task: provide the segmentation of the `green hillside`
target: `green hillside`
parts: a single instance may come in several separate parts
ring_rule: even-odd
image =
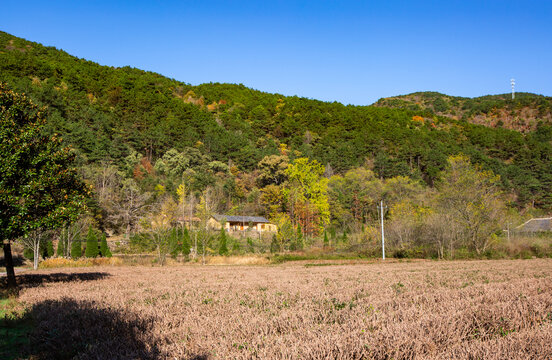
[[[543,208],[552,208],[552,128],[549,124],[550,98],[521,94],[516,102],[511,104],[501,96],[472,99],[462,99],[426,93],[413,94],[408,98],[381,99],[375,106],[352,106],[261,92],[239,85],[213,83],[194,86],[150,72],[129,67],[117,68],[101,65],[72,56],[63,51],[31,42],[0,32],[0,80],[16,91],[26,93],[37,103],[46,107],[49,131],[61,133],[65,142],[76,148],[82,167],[109,163],[123,170],[135,165],[133,177],[142,179],[144,169],[150,176],[142,188],[151,190],[160,183],[170,191],[175,185],[162,178],[163,171],[149,169],[165,154],[166,163],[181,155],[183,168],[194,168],[196,179],[192,186],[199,191],[216,182],[224,166],[228,165],[232,172],[225,179],[229,184],[247,172],[254,178],[259,162],[267,155],[288,155],[290,160],[299,157],[308,157],[326,165],[326,172],[341,174],[355,167],[364,166],[373,170],[378,177],[408,176],[432,186],[445,166],[447,156],[464,152],[474,162],[501,175],[501,184],[518,206],[531,204]],[[544,119],[524,133],[500,127],[493,128],[461,121],[498,107],[499,102],[507,111],[523,103]],[[244,185],[248,192],[228,195],[245,198],[255,185]],[[423,100],[418,104],[409,99],[420,96]],[[135,170],[138,162],[142,164],[143,170]]]
[[[513,101],[511,94],[491,95],[473,98],[456,97],[434,92],[419,92],[411,94],[380,99],[373,105],[381,107],[387,107],[403,109],[409,109],[415,111],[425,111],[429,113],[448,117],[457,120],[462,120],[491,127],[500,127],[525,132],[534,131],[539,125],[552,125],[552,98],[529,93],[516,93]]]

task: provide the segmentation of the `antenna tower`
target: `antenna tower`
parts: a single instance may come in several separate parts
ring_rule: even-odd
[[[512,100],[516,99],[515,98],[515,79],[513,78],[509,81],[511,82],[512,94]]]

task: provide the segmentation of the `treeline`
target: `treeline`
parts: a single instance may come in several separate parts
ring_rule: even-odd
[[[174,151],[171,158],[163,157],[154,165],[135,164],[133,173],[140,172],[157,184],[151,192],[141,192],[137,183],[113,166],[89,168],[87,180],[94,184],[98,196],[96,221],[117,233],[124,234],[127,244],[119,249],[125,253],[155,252],[161,264],[167,255],[189,259],[203,258],[207,255],[218,255],[321,250],[325,252],[354,253],[372,257],[381,255],[379,202],[383,199],[388,255],[399,257],[429,257],[438,258],[481,257],[515,255],[515,251],[504,250],[509,247],[504,229],[521,222],[521,214],[511,206],[509,197],[502,189],[499,176],[474,164],[465,155],[449,156],[445,169],[437,174],[437,179],[433,187],[408,177],[399,176],[383,179],[376,176],[371,162],[352,169],[341,175],[332,173],[317,161],[306,158],[290,159],[283,148],[281,154],[268,156],[259,162],[255,173],[244,173],[223,166],[211,174],[216,182],[203,189],[197,185],[192,167],[176,173],[154,172],[169,163],[176,169],[178,162],[168,161],[175,157],[186,163],[185,156]],[[209,220],[213,214],[239,215],[244,214],[264,215],[278,226],[278,232],[263,235],[251,232],[228,233],[209,227]],[[550,254],[549,248],[530,250],[530,254]],[[172,191],[159,183],[171,184]],[[533,246],[536,241],[530,240],[526,246]]]
[[[62,229],[45,231],[40,229],[18,239],[24,249],[23,256],[32,261],[34,269],[38,268],[40,259],[44,260],[50,258],[56,257],[77,259],[83,257],[89,258],[104,257],[112,257],[111,251],[107,243],[106,234],[98,231],[91,225],[89,225],[87,234],[84,234],[88,218],[84,217],[82,219]],[[56,247],[53,246],[55,241]]]

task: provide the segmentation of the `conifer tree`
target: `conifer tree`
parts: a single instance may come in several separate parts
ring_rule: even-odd
[[[275,253],[279,252],[280,249],[279,244],[275,233],[272,238],[272,240],[270,246],[270,251],[271,253]]]
[[[298,250],[303,250],[303,236],[302,231],[300,225],[297,226],[296,244],[295,249]]]
[[[46,243],[46,254],[48,258],[53,257],[55,252],[54,253],[54,248],[52,239],[48,239]]]
[[[241,249],[241,244],[240,244],[238,239],[234,239],[232,247],[232,251],[235,252],[239,252]]]
[[[182,239],[182,254],[185,255],[189,255],[191,251],[191,245],[190,236],[187,228],[185,227],[183,232]]]
[[[100,247],[100,256],[105,257],[112,257],[112,254],[107,243],[105,234],[102,234],[101,238]]]
[[[64,242],[61,238],[58,240],[56,254],[58,257],[62,257],[65,256],[65,246]]]
[[[45,239],[41,239],[39,243],[39,253],[42,258],[45,259],[48,257],[48,251],[47,240]]]
[[[223,226],[222,228],[221,226],[221,231],[219,237],[219,253],[220,255],[224,255],[228,254],[227,239],[226,233]]]
[[[74,260],[75,259],[82,257],[82,245],[80,239],[76,239],[72,242],[71,247],[71,256]]]
[[[169,253],[172,256],[175,260],[181,251],[181,247],[178,242],[178,241],[180,237],[180,230],[173,228],[169,234]]]
[[[97,257],[99,252],[98,249],[98,242],[96,234],[92,226],[90,226],[88,231],[86,245],[85,256],[91,258]]]
[[[343,244],[346,244],[348,240],[347,235],[347,230],[344,230],[341,240]]]
[[[323,244],[324,248],[330,247],[329,246],[329,242],[328,237],[326,231],[324,231],[324,237]]]
[[[249,237],[247,238],[248,252],[253,253],[255,253],[254,242],[252,238]]]

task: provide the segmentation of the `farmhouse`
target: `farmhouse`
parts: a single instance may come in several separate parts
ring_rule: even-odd
[[[515,229],[516,232],[529,233],[543,232],[547,232],[552,231],[552,216],[547,218],[534,218],[527,221],[521,225],[517,226]]]
[[[257,216],[235,216],[215,214],[209,219],[208,224],[210,228],[219,230],[223,223],[225,228],[228,232],[242,231],[255,231],[260,233],[271,232],[277,232],[277,226],[269,222],[266,218]]]

